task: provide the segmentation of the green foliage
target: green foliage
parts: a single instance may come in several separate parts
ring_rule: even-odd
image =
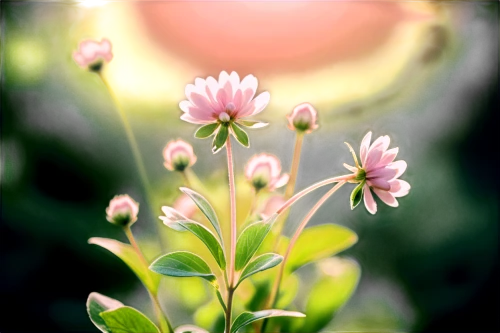
[[[265,220],[253,223],[243,230],[237,241],[236,248],[236,260],[235,267],[237,271],[243,269],[246,265],[252,258],[255,253],[258,249],[271,229],[277,217],[277,214],[274,214]]]
[[[174,333],[209,333],[209,332],[203,329],[193,325],[184,325],[177,327],[174,331]]]
[[[224,314],[221,310],[219,302],[214,298],[209,302],[202,306],[195,312],[194,316],[194,320],[197,325],[202,327],[212,332],[223,332],[225,320],[224,319]]]
[[[211,272],[210,267],[198,256],[190,252],[184,251],[180,251],[174,252],[162,256],[153,262],[150,266],[150,270],[163,275],[177,277],[200,277],[210,282],[214,287],[218,288],[215,275]]]
[[[105,333],[109,333],[110,332],[103,318],[99,314],[107,310],[111,310],[119,308],[124,306],[124,304],[116,300],[103,295],[96,292],[92,292],[88,297],[86,305],[88,314],[90,319],[97,328],[101,331]]]
[[[209,124],[199,127],[195,133],[195,137],[201,139],[207,138],[214,134],[219,125],[219,123],[211,123],[213,124]]]
[[[98,245],[106,249],[114,254],[127,264],[132,271],[136,274],[146,287],[149,290],[153,293],[157,293],[158,285],[161,277],[149,271],[131,245],[125,244],[116,240],[106,238],[94,237],[88,240],[88,243]]]
[[[229,127],[228,123],[222,123],[220,126],[218,131],[213,141],[212,148],[212,153],[216,153],[222,149],[225,145],[229,134]]]
[[[106,325],[110,333],[160,333],[160,332],[156,325],[143,314],[132,307],[124,306],[119,308],[105,311],[100,314]]]
[[[249,148],[249,138],[246,132],[244,131],[240,128],[234,123],[231,123],[231,128],[232,132],[239,143],[245,147]]]
[[[363,181],[356,186],[351,193],[350,198],[350,204],[351,210],[355,208],[361,201],[363,197],[363,190],[365,183],[364,181]]]
[[[302,266],[320,259],[327,258],[336,254],[350,247],[357,242],[358,238],[356,234],[351,230],[343,226],[332,224],[325,224],[310,227],[304,230],[297,240],[295,245],[290,254],[286,267],[289,272],[291,272]]]
[[[237,123],[245,127],[253,129],[261,128],[265,127],[269,125],[269,123],[259,121],[251,120],[241,120],[241,119],[237,121]]]
[[[299,312],[287,311],[270,309],[272,310],[266,310],[254,312],[244,312],[239,315],[233,322],[231,329],[231,333],[236,333],[240,329],[245,326],[251,323],[265,318],[278,317],[288,316],[289,317],[304,317],[305,315]]]
[[[273,253],[268,253],[260,256],[256,258],[247,265],[242,272],[239,280],[236,286],[237,286],[245,279],[257,273],[274,267],[279,264],[283,261],[283,256]]]
[[[213,208],[207,200],[203,196],[196,192],[190,189],[181,186],[180,190],[191,198],[202,212],[207,218],[210,222],[216,231],[220,241],[223,245],[223,239],[222,234],[217,216]]]

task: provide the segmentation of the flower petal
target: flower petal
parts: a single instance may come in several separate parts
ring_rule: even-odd
[[[279,188],[287,184],[290,178],[288,174],[283,174],[273,185],[274,188]]]
[[[361,164],[365,166],[365,162],[367,155],[371,139],[372,134],[371,130],[370,132],[368,132],[362,140],[360,148],[360,152]]]
[[[241,117],[252,116],[261,112],[268,104],[270,99],[270,95],[269,92],[264,92],[260,94],[250,103],[242,110],[242,113],[238,113],[238,117]]]
[[[395,197],[401,197],[406,196],[411,188],[411,187],[407,181],[397,179],[395,180],[390,181],[391,188],[390,189],[391,194]]]
[[[398,153],[399,149],[400,148],[393,148],[391,149],[386,151],[383,155],[379,163],[378,162],[378,166],[385,166],[393,162]]]
[[[398,202],[395,198],[389,191],[385,191],[375,188],[373,190],[382,201],[389,206],[394,207],[398,207],[399,203]]]
[[[381,168],[379,168],[369,172],[367,172],[367,176],[366,174],[367,179],[383,178],[383,179],[388,180],[393,179],[397,172],[397,170],[391,168],[385,167]]]
[[[377,205],[374,199],[370,189],[368,185],[366,184],[365,183],[364,192],[364,200],[365,206],[367,209],[371,214],[375,214],[377,211]]]
[[[397,161],[392,163],[387,167],[398,170],[397,171],[396,174],[394,177],[394,179],[400,177],[405,171],[407,167],[407,163],[403,160],[399,160]]]
[[[184,113],[180,118],[185,121],[190,123],[197,124],[207,124],[213,122],[213,120],[202,120],[195,118],[188,113]]]
[[[388,181],[382,178],[373,178],[375,179],[371,179],[367,180],[367,183],[371,186],[387,191],[391,190],[390,189],[390,185]]]
[[[188,113],[190,108],[193,107],[192,103],[190,101],[184,100],[185,101],[181,101],[179,104],[180,109],[184,112],[186,112]]]
[[[366,160],[365,161],[362,165],[365,170],[367,173],[375,168],[379,162],[382,156],[383,152],[381,149],[374,149],[370,148],[367,154]]]

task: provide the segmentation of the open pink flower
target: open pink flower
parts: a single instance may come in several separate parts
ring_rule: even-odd
[[[297,106],[293,109],[292,113],[286,116],[288,120],[288,128],[291,130],[295,130],[301,132],[310,133],[318,128],[317,119],[317,112],[311,104],[307,103],[304,103]]]
[[[117,195],[111,200],[109,205],[106,210],[107,220],[112,223],[121,226],[127,226],[133,224],[137,219],[139,208],[139,204],[135,201],[128,195]]]
[[[217,152],[224,146],[230,132],[243,146],[249,146],[248,137],[239,125],[252,128],[259,128],[267,125],[266,123],[245,119],[261,112],[269,102],[270,96],[268,92],[264,92],[255,97],[258,84],[257,78],[252,75],[248,75],[241,80],[236,72],[229,73],[221,71],[218,81],[210,75],[207,79],[195,78],[195,84],[187,84],[185,91],[187,99],[179,103],[179,107],[184,112],[181,119],[191,123],[205,125],[198,129],[195,135],[198,138],[206,138],[214,134],[213,152]]]
[[[99,42],[92,40],[86,40],[81,42],[77,51],[73,52],[73,57],[75,61],[80,67],[95,71],[99,71],[101,68],[104,62],[110,62],[113,58],[111,42],[107,39],[103,39]]]
[[[165,161],[164,165],[168,170],[175,171],[184,171],[188,167],[192,166],[196,162],[197,158],[193,151],[193,147],[188,143],[180,139],[174,141],[170,141],[165,147],[163,151],[163,156]]]
[[[394,161],[398,152],[398,148],[388,149],[391,139],[387,136],[382,136],[378,138],[370,145],[372,132],[368,132],[361,142],[360,153],[361,165],[360,165],[354,152],[349,145],[357,167],[355,167],[344,164],[345,167],[354,173],[349,180],[360,184],[354,190],[351,196],[351,207],[353,208],[360,202],[362,193],[366,208],[371,214],[375,214],[377,210],[377,205],[372,195],[371,190],[386,204],[393,207],[397,207],[399,203],[396,198],[404,196],[408,194],[411,186],[406,181],[398,179],[404,172],[407,166],[406,162],[402,160]]]
[[[269,191],[273,191],[277,188],[284,186],[289,181],[289,175],[285,174],[281,175],[281,165],[279,159],[275,156],[270,154],[262,153],[254,156],[249,160],[245,168],[245,175],[247,179],[257,191],[267,187]]]

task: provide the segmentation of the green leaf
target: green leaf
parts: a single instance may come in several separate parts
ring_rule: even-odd
[[[302,327],[297,331],[304,332],[319,332],[330,322],[335,314],[348,300],[352,295],[358,283],[360,275],[360,269],[358,264],[352,260],[335,257],[323,260],[319,264],[321,275],[318,280],[313,283],[313,287],[309,294],[306,304],[306,309],[307,317]]]
[[[248,148],[249,146],[249,140],[248,136],[245,131],[244,131],[240,128],[234,123],[231,123],[231,127],[233,134],[239,143]]]
[[[101,331],[105,333],[110,333],[110,331],[106,325],[103,319],[99,314],[107,310],[111,310],[119,308],[125,305],[117,300],[116,300],[103,295],[96,292],[92,292],[88,297],[86,305],[88,314],[90,319],[97,328]]]
[[[179,225],[180,225],[192,233],[202,241],[207,247],[215,259],[220,268],[223,270],[226,268],[226,264],[225,255],[221,245],[219,242],[209,229],[197,222],[189,220],[185,221],[178,221]]]
[[[253,129],[256,129],[265,127],[269,125],[269,123],[259,121],[251,120],[241,120],[241,119],[237,121],[237,123],[245,127]]]
[[[212,135],[216,130],[220,124],[218,123],[211,123],[213,124],[209,124],[202,126],[196,131],[194,136],[197,138],[202,139],[206,138]]]
[[[305,315],[299,312],[280,310],[276,310],[272,309],[270,310],[266,310],[254,312],[244,312],[239,315],[234,321],[231,327],[231,333],[235,333],[241,328],[251,323],[265,318],[276,317],[281,317],[285,316],[290,317],[305,317]]]
[[[222,234],[217,216],[213,208],[207,200],[200,194],[190,189],[185,187],[181,187],[180,190],[191,198],[198,207],[207,218],[214,228],[217,234],[222,245],[224,244]]]
[[[96,237],[88,239],[88,243],[98,245],[113,253],[129,266],[129,267],[152,293],[157,293],[158,285],[161,277],[149,271],[135,251],[132,246],[112,239]]]
[[[214,287],[218,288],[215,275],[211,272],[210,268],[202,258],[190,252],[184,251],[180,251],[176,252],[173,252],[160,257],[150,265],[150,269],[155,272],[163,275],[177,277],[200,277],[210,282]]]
[[[252,258],[255,253],[256,252],[271,229],[277,217],[277,214],[273,214],[268,218],[262,221],[256,222],[250,225],[242,231],[237,241],[236,248],[236,254],[235,267],[237,271],[243,269]]]
[[[291,272],[306,264],[323,258],[327,258],[348,248],[357,242],[358,238],[356,234],[351,230],[343,226],[332,224],[325,224],[306,228],[299,237],[291,252],[287,262],[286,269]]]
[[[104,311],[100,315],[108,328],[110,333],[159,333],[160,331],[153,322],[140,312],[132,307],[125,306],[120,308],[111,310]]]
[[[174,330],[174,333],[209,333],[208,331],[199,327],[192,325],[181,325]]]
[[[268,253],[257,257],[246,266],[242,272],[239,280],[236,287],[245,279],[259,272],[275,267],[283,261],[283,257],[281,255],[273,253]]]
[[[213,141],[212,147],[212,151],[214,154],[221,150],[224,146],[226,143],[229,133],[229,124],[225,123],[222,123]]]
[[[350,196],[350,202],[351,210],[353,210],[361,201],[363,197],[363,190],[365,183],[366,182],[362,182],[356,186],[352,192]]]

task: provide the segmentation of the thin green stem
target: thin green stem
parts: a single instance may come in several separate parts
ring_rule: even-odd
[[[298,174],[299,165],[300,163],[300,159],[304,134],[300,132],[297,132],[293,156],[291,169],[290,174],[290,178],[285,191],[285,199],[289,199],[293,195]]]
[[[232,151],[230,137],[228,137],[226,144],[227,155],[228,173],[229,182],[230,202],[230,251],[229,274],[227,288],[227,307],[225,319],[226,333],[230,332],[231,323],[232,307],[234,288],[235,269],[236,241],[237,234],[236,213],[236,198],[234,174],[234,169]]]
[[[304,218],[299,226],[295,232],[287,248],[285,253],[284,258],[280,266],[278,274],[275,280],[269,297],[265,308],[271,308],[275,306],[278,296],[286,265],[287,261],[292,250],[300,235],[310,220],[320,207],[341,187],[347,182],[343,180],[339,182],[320,199],[313,207]],[[262,332],[266,332],[265,331],[267,320],[264,320],[262,327]]]
[[[183,179],[184,185],[184,186],[188,188],[192,188],[192,186],[190,181],[187,175],[185,170],[184,170],[180,172]]]
[[[153,305],[154,310],[160,325],[160,329],[162,333],[168,332],[169,333],[173,333],[174,331],[167,317],[162,310],[156,293],[151,290],[145,285]],[[139,247],[131,230],[129,226],[124,227],[124,231],[130,243],[134,249],[143,265],[144,265],[144,269],[149,270],[149,264]]]
[[[136,167],[139,173],[140,179],[146,194],[147,200],[154,217],[152,194],[152,190],[138,145],[129,120],[111,86],[101,72],[97,72],[98,75],[108,91],[115,105],[126,134],[128,142],[131,148]],[[164,245],[161,236],[159,223],[155,223],[156,230],[159,237],[161,250],[164,251]]]

